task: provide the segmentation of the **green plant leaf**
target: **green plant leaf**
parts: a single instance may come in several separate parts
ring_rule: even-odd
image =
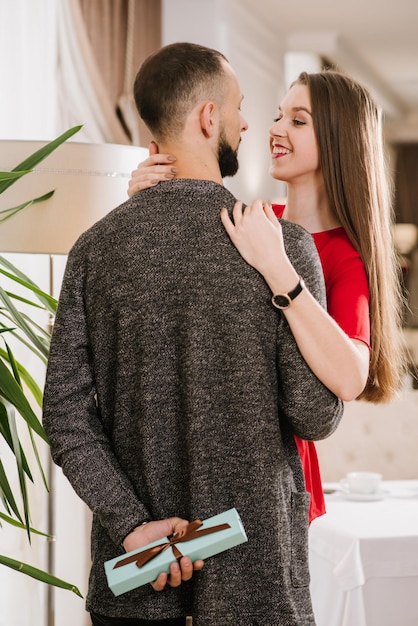
[[[49,492],[49,487],[48,483],[47,478],[43,469],[42,463],[39,454],[35,440],[33,431],[28,426],[28,430],[31,441],[32,446],[36,461],[41,474],[42,480],[47,491]]]
[[[0,180],[18,179],[19,178],[33,170],[26,170],[24,171],[15,171],[11,172],[9,171],[3,172],[5,171],[0,171]]]
[[[17,367],[16,361],[13,354],[10,349],[9,345],[6,342],[6,346],[8,361],[12,369],[13,374],[16,381],[18,382],[19,386],[21,386],[21,382],[20,375],[19,371]]]
[[[21,497],[22,497],[24,515],[26,528],[29,541],[30,541],[29,505],[28,495],[26,485],[25,475],[23,465],[21,451],[21,447],[18,435],[15,416],[15,411],[13,406],[8,406],[7,409],[9,416],[9,423],[12,441],[12,447],[15,457],[17,470],[19,481]]]
[[[64,133],[54,140],[48,143],[27,158],[19,164],[14,167],[11,171],[14,172],[30,171],[38,164],[48,156],[59,146],[80,130],[83,127],[81,126],[76,126],[68,130]],[[15,183],[18,178],[0,181],[0,194],[6,190],[10,186]]]
[[[39,352],[36,348],[31,342],[26,340],[25,337],[18,333],[19,329],[13,328],[5,329],[0,321],[0,333],[2,334],[6,332],[9,332],[11,336],[15,337],[17,340],[29,350],[46,365],[47,361],[47,357],[43,353]],[[45,344],[45,351],[49,350],[49,340],[44,342]],[[39,340],[43,342],[43,340],[40,336]],[[6,316],[6,315],[3,311],[3,315]],[[7,361],[9,360],[6,358],[4,359]]]
[[[46,357],[49,351],[51,336],[50,328],[52,324],[53,317],[49,311],[48,313],[44,307],[37,307],[35,304],[35,308],[39,308],[40,311],[43,311],[48,314],[47,316],[41,325],[26,313],[19,311],[19,317],[15,318],[14,319],[6,307],[0,307],[0,316],[2,316],[8,320],[15,323],[15,326],[9,328],[9,332],[17,337],[18,336],[18,332],[23,330],[19,325],[21,317],[37,335],[38,339],[42,344],[44,348],[39,356],[42,358],[42,356]],[[5,325],[0,321],[0,328],[3,329]],[[6,292],[8,298],[10,298],[10,294]]]
[[[49,444],[49,440],[40,421],[32,409],[23,391],[14,378],[8,368],[0,358],[0,402],[4,403],[2,398],[14,406],[22,417],[27,423],[45,442]]]
[[[26,305],[36,308],[40,310],[44,310],[46,308],[40,304],[39,304],[20,295],[9,291],[6,291],[7,295],[12,299]],[[4,273],[1,270],[0,268],[0,273]]]
[[[7,259],[0,255],[0,265],[1,265],[9,270],[8,272],[0,268],[0,273],[1,273],[26,288],[37,296],[42,305],[53,314],[56,314],[57,302],[55,298],[39,288],[34,282],[16,267]]]
[[[52,585],[67,590],[71,591],[81,598],[84,598],[78,588],[58,578],[39,569],[24,563],[2,555],[0,555],[0,564],[4,565],[34,578],[49,585]]]
[[[22,524],[24,523],[18,508],[9,482],[1,459],[0,460],[0,489],[2,494],[3,500],[8,507],[13,511],[15,515]]]
[[[0,224],[8,220],[21,211],[29,206],[42,202],[50,198],[54,194],[54,190],[39,197],[25,202],[15,207],[14,207],[0,211],[0,215],[4,215],[4,217],[0,218]]]
[[[48,311],[48,320],[47,318],[48,329],[41,325],[36,322],[24,312],[21,312],[21,315],[26,322],[30,324],[33,329],[38,333],[38,337],[40,341],[44,344],[49,353],[50,342],[51,338],[51,333],[49,329],[52,323],[52,316]]]
[[[0,433],[11,450],[13,451],[13,447],[12,434],[10,429],[9,418],[9,414],[4,405],[0,403]],[[20,446],[22,462],[22,466],[27,475],[29,479],[33,482],[33,478],[26,458],[22,446]]]
[[[20,529],[25,530],[26,526],[13,518],[5,514],[0,512],[0,519],[13,526]],[[51,538],[51,535],[48,534],[38,530],[32,527],[30,527],[30,533],[48,538]]]
[[[34,399],[40,408],[42,408],[42,404],[43,396],[41,388],[31,375],[27,369],[19,362],[14,359],[15,366],[19,373],[21,379],[28,389],[32,395]],[[0,348],[0,357],[9,362],[9,351],[4,349]]]
[[[6,308],[11,314],[13,320],[19,328],[42,354],[47,358],[49,351],[45,344],[33,330],[31,325],[17,309],[5,290],[0,285],[0,300],[2,300]]]
[[[4,333],[8,332],[12,333],[17,329],[14,327],[4,327],[3,325],[1,329],[0,327],[0,333]]]

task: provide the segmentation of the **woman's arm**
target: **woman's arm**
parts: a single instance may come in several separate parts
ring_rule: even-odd
[[[369,367],[369,349],[363,342],[350,339],[307,289],[303,289],[287,309],[283,312],[304,358],[317,377],[334,393],[343,400],[350,401],[356,398],[361,392],[366,384]],[[242,211],[242,202],[235,203],[232,221],[226,209],[221,211],[221,220],[231,240],[245,260],[262,274],[273,294],[287,293],[293,289],[299,281],[299,277],[289,260],[284,247],[281,226],[270,206],[258,199]]]

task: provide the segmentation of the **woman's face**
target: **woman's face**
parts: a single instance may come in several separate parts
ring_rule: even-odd
[[[273,178],[289,183],[300,180],[308,181],[310,177],[316,178],[320,172],[318,147],[313,125],[309,88],[305,85],[296,84],[290,88],[279,107],[278,116],[270,130],[271,165],[269,172]]]

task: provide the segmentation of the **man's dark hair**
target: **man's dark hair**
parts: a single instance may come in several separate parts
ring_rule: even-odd
[[[208,99],[218,101],[222,100],[224,88],[223,79],[225,75],[222,65],[222,61],[227,61],[226,57],[218,51],[193,43],[184,42],[167,45],[151,55],[143,62],[137,74],[134,85],[134,95],[137,108],[140,115],[157,140],[167,135],[172,136],[182,130],[187,115],[193,107],[199,100]]]

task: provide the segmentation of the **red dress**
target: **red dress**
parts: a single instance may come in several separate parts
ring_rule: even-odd
[[[339,227],[331,230],[316,233],[312,235],[320,257],[325,281],[328,312],[350,338],[360,340],[370,347],[369,289],[367,277],[364,265],[359,254],[354,247],[343,228]],[[303,440],[295,436],[296,442],[303,466],[306,490],[311,494],[309,517],[310,522],[317,517],[325,513],[325,503],[318,459],[314,442]],[[273,210],[278,218],[282,218],[285,205],[273,205]]]

